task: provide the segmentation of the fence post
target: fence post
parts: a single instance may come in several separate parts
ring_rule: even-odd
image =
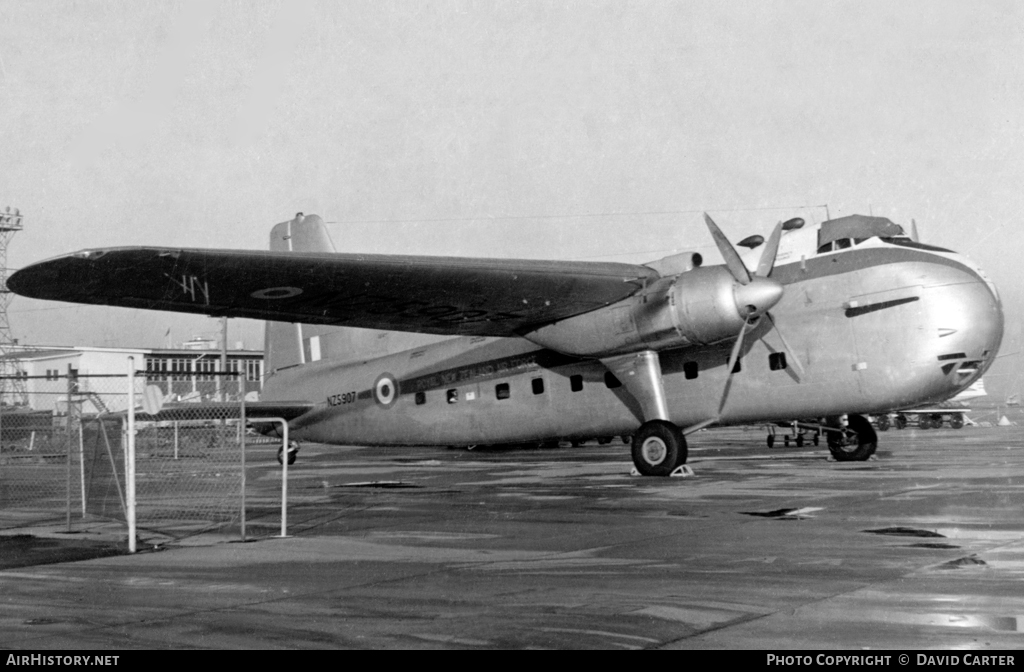
[[[127,357],[128,369],[127,437],[126,460],[126,494],[127,506],[126,517],[128,525],[128,547],[129,553],[135,553],[137,549],[136,530],[136,502],[135,453],[135,410],[134,379],[135,375],[134,362],[134,357]]]
[[[74,389],[74,382],[71,375],[72,369],[70,362],[68,365],[67,386],[67,398],[65,444],[66,470],[66,532],[71,533],[71,450],[73,425],[73,406],[72,397]]]
[[[245,390],[244,376],[239,376],[240,407],[239,426],[240,463],[241,471],[241,492],[240,533],[242,542],[246,542],[246,423]]]

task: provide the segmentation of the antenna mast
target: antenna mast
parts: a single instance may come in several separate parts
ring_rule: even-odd
[[[22,230],[22,217],[17,207],[12,211],[9,205],[0,215],[0,404],[23,405],[27,404],[24,373],[20,368],[19,363],[13,356],[17,349],[17,341],[13,338],[8,317],[8,308],[13,297],[7,286],[8,267],[7,262],[7,250],[9,242],[15,233]]]

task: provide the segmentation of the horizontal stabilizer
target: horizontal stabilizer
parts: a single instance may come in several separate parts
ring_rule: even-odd
[[[184,403],[166,404],[156,415],[137,411],[135,417],[138,422],[185,421],[235,419],[241,418],[241,405],[237,402],[211,402],[207,403]],[[316,405],[308,402],[290,401],[277,402],[269,401],[245,402],[246,418],[264,418],[277,417],[290,421],[313,409]]]

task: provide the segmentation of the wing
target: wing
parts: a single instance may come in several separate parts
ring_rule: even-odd
[[[645,266],[599,262],[481,259],[439,257],[155,248],[113,248],[82,251],[31,265],[9,276],[8,289],[31,298],[233,317],[456,335],[513,336],[545,324],[615,303],[639,291],[645,283],[660,276]]]

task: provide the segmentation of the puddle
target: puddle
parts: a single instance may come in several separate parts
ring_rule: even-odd
[[[944,563],[938,566],[938,569],[958,569],[963,567],[978,566],[984,566],[988,564],[985,561],[980,559],[975,556],[968,556]]]
[[[811,518],[811,513],[823,510],[823,507],[805,507],[801,508],[786,508],[769,511],[759,512],[739,512],[744,515],[784,520],[797,520]]]
[[[889,527],[875,530],[863,530],[867,533],[882,535],[922,537],[933,538],[945,538],[945,536],[936,532],[914,528],[906,527]]]
[[[365,482],[358,482],[341,484],[334,486],[339,488],[352,487],[391,489],[416,488],[422,488],[423,486],[411,483],[400,481],[369,481]]]

